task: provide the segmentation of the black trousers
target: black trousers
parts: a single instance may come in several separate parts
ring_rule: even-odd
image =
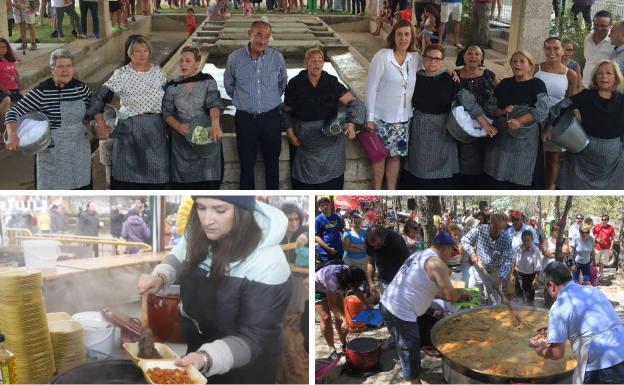
[[[98,7],[98,2],[92,2],[81,0],[79,4],[80,9],[80,13],[81,29],[82,33],[86,35],[87,33],[87,12],[90,11],[93,21],[93,33],[99,36],[99,30]]]
[[[221,185],[221,180],[217,181],[212,181],[190,182],[186,183],[170,182],[170,188],[174,190],[219,190]]]
[[[579,13],[582,13],[583,18],[585,22],[587,30],[592,30],[592,26],[591,5],[579,5],[573,4],[571,10],[572,17],[575,19]]]
[[[237,150],[240,162],[240,189],[251,190],[255,189],[255,172],[254,168],[256,163],[258,146],[259,144],[265,168],[265,177],[266,189],[270,189],[274,190],[279,189],[279,157],[281,150],[281,135],[282,129],[279,109],[277,107],[267,112],[259,114],[251,114],[243,111],[237,110],[235,118]]]
[[[417,189],[422,190],[448,190],[457,188],[456,176],[450,178],[430,179],[423,179],[415,176],[404,169],[400,173],[399,186],[399,190],[413,190]]]
[[[111,190],[163,190],[167,188],[167,183],[160,184],[142,183],[129,182],[119,181],[111,177],[111,184],[110,186]]]
[[[516,285],[516,295],[523,298],[527,304],[533,304],[535,297],[535,291],[532,287],[532,283],[535,278],[536,273],[528,274],[517,272]]]
[[[310,184],[304,183],[292,178],[292,185],[293,189],[298,190],[342,190],[344,186],[344,173],[343,175],[325,182],[317,184]]]
[[[394,17],[396,9],[397,3],[399,6],[399,11],[403,10],[407,8],[407,0],[390,0],[391,16],[392,17]]]

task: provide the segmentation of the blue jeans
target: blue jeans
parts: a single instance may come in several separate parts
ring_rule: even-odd
[[[410,381],[419,378],[421,368],[420,353],[421,348],[420,344],[419,327],[417,322],[410,322],[402,320],[394,315],[381,304],[379,307],[385,324],[394,340],[398,355],[400,359],[403,377],[405,381]]]
[[[602,369],[590,371],[586,371],[584,377],[584,384],[620,384],[624,383],[624,361],[620,362],[620,363],[609,368]]]

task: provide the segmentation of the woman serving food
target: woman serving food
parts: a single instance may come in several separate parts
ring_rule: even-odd
[[[162,263],[156,266],[151,275],[141,275],[138,285],[139,293],[155,293],[163,287],[178,281],[180,285],[182,328],[188,344],[187,355],[175,362],[180,366],[192,365],[203,372],[214,383],[275,383],[284,345],[282,320],[289,301],[292,287],[288,263],[279,243],[286,231],[287,217],[278,209],[256,200],[251,196],[214,196],[210,197],[195,197],[185,234]]]

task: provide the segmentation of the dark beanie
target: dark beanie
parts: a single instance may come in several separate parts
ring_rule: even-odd
[[[256,196],[193,196],[194,201],[198,198],[208,198],[221,200],[232,204],[239,207],[239,208],[247,210],[251,212],[255,211],[256,203]]]

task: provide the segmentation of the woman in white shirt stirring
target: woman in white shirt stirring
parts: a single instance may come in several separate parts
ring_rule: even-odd
[[[413,26],[407,21],[402,20],[394,25],[386,40],[386,47],[377,52],[371,62],[368,74],[366,105],[367,109],[367,119],[366,128],[370,131],[376,131],[384,144],[388,153],[387,157],[379,161],[372,163],[374,189],[381,189],[385,175],[386,188],[390,190],[396,189],[400,167],[400,157],[407,156],[408,146],[409,120],[412,116],[412,98],[416,81],[416,73],[421,67],[421,56],[416,52],[415,43],[415,32]]]

